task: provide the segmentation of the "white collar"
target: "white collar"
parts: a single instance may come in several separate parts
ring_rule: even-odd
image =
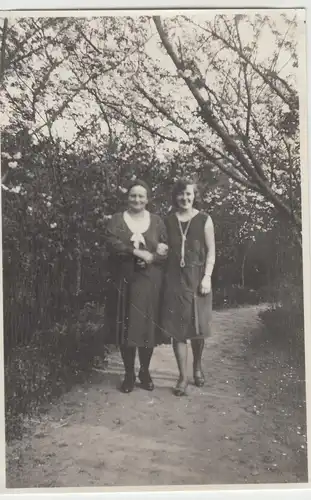
[[[144,215],[142,219],[139,220],[132,218],[129,212],[125,211],[123,215],[124,220],[126,224],[132,233],[131,241],[133,241],[135,248],[139,248],[140,243],[145,244],[145,240],[143,235],[148,229],[150,225],[150,214],[148,211],[144,211]]]

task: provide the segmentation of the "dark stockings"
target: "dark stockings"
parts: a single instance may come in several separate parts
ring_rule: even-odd
[[[121,354],[126,374],[127,373],[132,373],[134,372],[136,353],[136,347],[128,346],[121,346],[120,349]],[[153,348],[147,348],[143,347],[138,349],[139,358],[142,371],[148,371],[153,352]]]
[[[200,372],[201,374],[202,370],[202,366],[201,366],[203,350],[205,344],[204,339],[193,339],[191,342],[192,349],[193,355],[193,372],[195,373]]]
[[[136,353],[136,347],[129,346],[123,347],[125,346],[121,346],[120,349],[121,354],[126,374],[133,374],[134,372]]]
[[[136,347],[128,346],[122,346],[120,350],[124,365],[125,371],[125,377],[123,382],[121,386],[121,390],[127,393],[131,392],[134,388],[135,381],[136,377],[135,373],[135,369]],[[139,348],[138,350],[140,363],[140,367],[139,378],[144,389],[151,391],[154,389],[154,385],[149,373],[149,367],[151,359],[153,352],[153,348]]]
[[[152,356],[153,352],[153,348],[148,348],[143,347],[138,349],[141,368],[142,371],[148,371],[149,369],[150,363]]]

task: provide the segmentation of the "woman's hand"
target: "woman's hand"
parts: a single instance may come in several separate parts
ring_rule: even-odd
[[[205,275],[204,275],[203,279],[202,279],[200,287],[200,291],[202,295],[206,295],[211,292],[211,276]]]
[[[159,243],[157,247],[156,253],[160,256],[166,256],[168,252],[168,247],[167,245],[163,243]]]
[[[151,264],[154,260],[154,255],[150,252],[147,250],[142,250],[142,254],[141,257],[147,264]]]
[[[153,254],[147,250],[138,249],[140,250],[134,250],[134,255],[143,260],[146,264],[150,264],[153,262],[154,258]]]

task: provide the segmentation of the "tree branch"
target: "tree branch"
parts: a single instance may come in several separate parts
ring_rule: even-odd
[[[110,146],[112,145],[113,141],[113,133],[108,116],[105,110],[102,102],[98,94],[95,89],[88,89],[89,92],[94,96],[97,103],[103,116],[106,123],[108,127],[109,135],[109,142]]]
[[[247,69],[248,65],[246,62],[242,64],[243,73],[244,77],[244,82],[247,95],[247,112],[246,125],[245,136],[248,144],[249,138],[250,128],[250,124],[252,108],[252,104],[250,88],[248,81],[247,74]],[[239,25],[238,20],[236,15],[234,19],[235,20],[235,24],[238,41],[240,52],[243,53],[243,47],[240,35],[239,29]]]
[[[166,141],[178,143],[189,144],[189,141],[179,140],[173,137],[166,136],[160,132],[155,128],[140,121],[133,117],[133,114],[127,115],[123,110],[122,112],[120,108],[117,104],[102,100],[98,95],[98,98],[102,104],[113,110],[113,111],[123,118],[128,121],[129,120],[137,126],[144,129],[148,132],[153,136],[157,136],[161,139]]]
[[[238,146],[229,134],[224,129],[215,118],[208,103],[205,100],[199,90],[193,82],[191,78],[185,76],[183,72],[183,68],[169,39],[163,28],[160,17],[154,17],[154,21],[156,25],[161,40],[168,54],[171,58],[177,69],[181,77],[182,77],[202,111],[202,115],[205,121],[211,128],[222,140],[228,152],[232,153],[250,176],[254,177],[254,170]]]
[[[4,76],[6,59],[6,46],[8,27],[8,18],[5,18],[3,23],[2,36],[1,47],[0,66],[0,82],[2,82]]]
[[[291,98],[289,98],[275,86],[271,79],[269,79],[262,69],[253,62],[237,47],[231,43],[225,38],[218,33],[215,29],[209,29],[202,26],[189,19],[188,21],[203,30],[212,35],[217,39],[223,42],[225,46],[236,53],[243,60],[252,67],[252,68],[262,79],[276,94],[279,98],[283,100],[292,110],[296,110],[296,103],[293,103],[293,97],[297,95],[294,90],[291,90]]]
[[[145,89],[138,84],[134,83],[135,88],[152,104],[155,108],[172,123],[183,132],[188,136],[188,132],[186,128],[175,118],[174,118],[166,108],[156,101],[154,97],[150,96]]]
[[[228,152],[232,153],[245,170],[266,196],[279,210],[287,215],[297,226],[301,227],[301,221],[296,214],[292,214],[291,208],[287,206],[285,202],[273,191],[267,182],[258,173],[262,171],[262,167],[255,157],[252,158],[254,169],[236,143],[221,126],[214,116],[208,104],[203,97],[200,91],[189,77],[185,76],[183,67],[162,25],[160,16],[154,16],[153,19],[163,45],[174,64],[178,72],[183,79],[202,110],[202,114],[206,122],[210,127],[222,140]]]
[[[207,147],[198,141],[194,141],[197,147],[219,170],[223,172],[229,177],[251,190],[257,192],[261,192],[256,184],[251,182],[247,179],[233,170],[228,168],[213,155],[208,151]],[[227,161],[232,162],[225,154],[224,157]]]
[[[73,91],[73,93],[69,96],[67,98],[57,110],[52,112],[48,120],[47,120],[33,131],[32,134],[37,133],[43,129],[45,127],[49,127],[55,122],[57,118],[61,116],[63,112],[66,108],[74,99],[81,91],[86,89],[89,82],[94,79],[97,78],[97,75],[91,75],[86,82],[85,82]]]
[[[40,30],[40,26],[33,20],[34,27],[34,31],[32,35],[25,39],[22,43],[18,43],[18,40],[13,40],[16,47],[14,51],[15,58],[11,58],[7,63],[7,68],[13,66],[14,66],[35,54],[36,54],[47,46],[47,42],[44,38],[41,44],[25,53],[22,53],[22,47],[26,45],[26,43],[30,44],[30,41],[36,33]],[[67,25],[64,25],[57,33],[53,39],[51,43],[55,43],[61,34],[67,29]]]
[[[82,29],[78,28],[77,31],[82,37],[98,55],[102,56],[103,55],[102,53],[92,42],[85,34]]]

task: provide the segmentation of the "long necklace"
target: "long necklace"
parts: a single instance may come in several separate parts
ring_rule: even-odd
[[[181,247],[181,252],[180,267],[183,268],[185,267],[185,246],[187,235],[190,225],[192,218],[190,218],[184,231],[183,230],[181,223],[178,217],[177,218],[179,227],[181,235],[182,240]]]

